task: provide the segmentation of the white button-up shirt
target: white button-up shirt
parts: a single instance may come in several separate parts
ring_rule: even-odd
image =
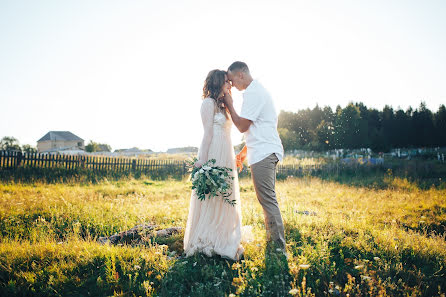
[[[259,162],[273,153],[275,153],[279,160],[283,160],[283,147],[277,129],[278,118],[276,112],[271,96],[267,90],[257,80],[253,80],[243,94],[243,100],[240,117],[253,121],[248,130],[244,133],[246,141],[248,165],[251,165]]]

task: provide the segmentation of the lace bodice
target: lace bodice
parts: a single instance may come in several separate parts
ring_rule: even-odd
[[[201,115],[204,131],[203,139],[199,151],[199,160],[206,161],[208,160],[208,153],[211,142],[213,137],[215,133],[223,133],[227,134],[230,138],[230,134],[232,122],[228,119],[222,113],[217,111],[216,103],[212,98],[207,98],[203,100],[201,108]]]
[[[214,115],[213,123],[214,131],[217,129],[222,129],[227,131],[231,129],[232,122],[228,119],[227,119],[225,115],[220,112],[216,112]]]

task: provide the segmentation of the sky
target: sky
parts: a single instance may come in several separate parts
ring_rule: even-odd
[[[203,131],[200,116],[201,94],[205,77],[211,69],[226,69],[233,62],[239,60],[247,63],[254,78],[259,79],[272,95],[278,113],[282,110],[296,112],[300,109],[328,106],[346,105],[350,102],[363,102],[366,106],[381,109],[387,104],[395,108],[418,107],[423,100],[434,113],[441,104],[446,104],[446,1],[380,0],[329,0],[295,1],[231,0],[226,1],[198,0],[141,1],[83,0],[72,1],[0,0],[0,137],[13,136],[23,144],[36,145],[38,140],[49,131],[70,131],[85,140],[109,144],[114,149],[137,147],[161,152],[174,147],[200,146]],[[239,109],[242,101],[242,93],[233,89],[235,107]],[[241,135],[234,127],[232,134],[234,144],[241,143]]]

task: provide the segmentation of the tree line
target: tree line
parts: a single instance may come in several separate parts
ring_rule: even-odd
[[[341,148],[346,149],[369,148],[376,152],[386,152],[393,148],[428,147],[446,147],[446,105],[440,105],[438,111],[434,113],[427,108],[425,102],[421,102],[420,106],[415,110],[410,107],[406,110],[398,109],[394,110],[391,106],[386,105],[382,110],[367,107],[362,103],[351,103],[342,108],[338,105],[334,111],[328,106],[322,108],[317,105],[312,109],[308,108],[297,112],[280,111],[278,122],[278,129],[285,151],[297,149],[322,151]]]

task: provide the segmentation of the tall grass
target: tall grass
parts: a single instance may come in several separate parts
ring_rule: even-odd
[[[0,184],[0,296],[210,296],[342,296],[443,296],[446,289],[446,246],[445,237],[446,215],[446,189],[432,187],[427,190],[410,181],[387,174],[383,179],[386,185],[377,187],[343,184],[314,177],[288,178],[277,183],[278,198],[285,224],[288,261],[266,243],[262,209],[256,199],[251,179],[241,179],[243,223],[252,227],[253,241],[243,243],[246,251],[244,261],[232,262],[216,257],[210,258],[200,255],[189,258],[180,257],[182,250],[182,233],[169,239],[155,239],[139,246],[110,246],[97,243],[96,238],[128,229],[143,222],[153,222],[161,227],[185,226],[189,206],[190,186],[187,182],[174,180],[156,181],[143,178],[80,184],[8,183]]]

